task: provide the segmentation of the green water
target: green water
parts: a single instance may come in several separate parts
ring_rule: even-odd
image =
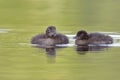
[[[51,25],[55,25],[56,26],[58,31],[64,34],[76,34],[77,31],[83,29],[87,30],[89,32],[101,31],[106,32],[116,32],[120,33],[120,4],[119,6],[120,1],[118,0],[0,0],[0,29],[5,29],[6,33],[2,32],[0,32],[0,80],[120,80],[120,51],[120,47],[114,47],[106,49],[103,51],[97,52],[93,52],[89,51],[84,55],[80,55],[76,52],[75,47],[70,47],[56,50],[56,56],[51,56],[47,55],[44,49],[41,49],[35,48],[29,45],[31,37],[37,34],[44,32],[47,26]],[[21,44],[24,43],[26,44]]]

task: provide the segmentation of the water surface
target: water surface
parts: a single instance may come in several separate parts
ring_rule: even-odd
[[[120,9],[119,0],[86,0],[0,0],[0,80],[120,80],[120,38]],[[30,42],[31,38],[37,34],[45,32],[46,27],[50,25],[55,25],[58,31],[59,32],[64,34],[68,36],[70,40],[70,43],[66,45],[57,45],[65,48],[50,49],[44,50],[46,49],[40,49],[33,46]],[[73,38],[78,30],[86,30],[89,32],[99,32],[110,35],[114,39],[114,43],[110,45],[105,45],[95,46],[89,45],[89,47],[77,48],[74,44],[74,40]]]

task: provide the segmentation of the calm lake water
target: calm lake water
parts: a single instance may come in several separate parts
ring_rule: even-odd
[[[6,0],[0,0],[0,80],[120,80],[120,24],[120,9],[119,0],[61,0]],[[56,45],[59,47],[63,47],[65,48],[60,48],[47,50],[34,47],[35,46],[29,43],[32,37],[40,33],[44,33],[45,29],[50,25],[55,25],[58,32],[62,33],[69,37],[70,43],[66,45]],[[114,43],[110,45],[104,45],[96,46],[90,45],[83,48],[74,46],[74,40],[73,38],[78,30],[86,30],[89,32],[98,32],[110,35],[114,39]]]

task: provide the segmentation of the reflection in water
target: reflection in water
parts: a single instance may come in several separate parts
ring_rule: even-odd
[[[54,46],[41,45],[35,44],[31,44],[32,46],[37,48],[40,49],[44,49],[46,53],[47,58],[47,62],[50,63],[55,63],[56,59],[55,61],[56,57],[56,47]]]
[[[56,51],[59,49],[66,48],[66,46],[61,47],[63,46],[42,46],[44,45],[40,46],[41,45],[37,46],[39,45],[35,46],[33,46],[39,48],[40,49],[44,49],[46,53],[47,58],[47,62],[50,63],[55,63],[56,61]],[[61,45],[62,45],[62,44],[61,43]]]
[[[45,48],[46,53],[47,57],[47,62],[50,63],[55,63],[56,61],[56,49],[54,48]]]
[[[54,48],[47,48],[45,49],[48,56],[56,56],[56,49]]]
[[[83,46],[76,46],[76,50],[78,54],[82,54],[82,55],[89,51],[102,51],[107,48],[110,48],[107,46],[102,46],[96,45],[92,46],[87,45]]]
[[[88,50],[88,46],[76,46],[76,50],[78,54],[84,55]]]
[[[33,46],[36,47],[40,49],[44,49],[46,53],[47,61],[49,63],[55,63],[56,61],[56,53],[57,49],[67,48],[63,46],[64,47],[58,46],[40,46],[36,45],[38,46]]]

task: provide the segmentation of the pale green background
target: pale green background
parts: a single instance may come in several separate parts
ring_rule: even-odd
[[[41,33],[45,31],[46,27],[50,25],[54,25],[56,26],[58,31],[64,34],[76,34],[77,31],[83,29],[87,30],[89,32],[101,31],[106,32],[120,32],[120,0],[0,0],[0,29],[12,29],[12,31],[8,31],[8,33],[0,33],[0,80],[120,80],[120,48],[116,47],[110,48],[104,51],[98,52],[89,52],[85,54],[87,55],[80,55],[76,52],[74,47],[71,47],[63,49],[57,50],[57,52],[56,57],[49,58],[43,49],[39,49],[32,47],[29,45],[31,37],[39,33]],[[26,43],[25,45],[21,44],[19,43]]]

